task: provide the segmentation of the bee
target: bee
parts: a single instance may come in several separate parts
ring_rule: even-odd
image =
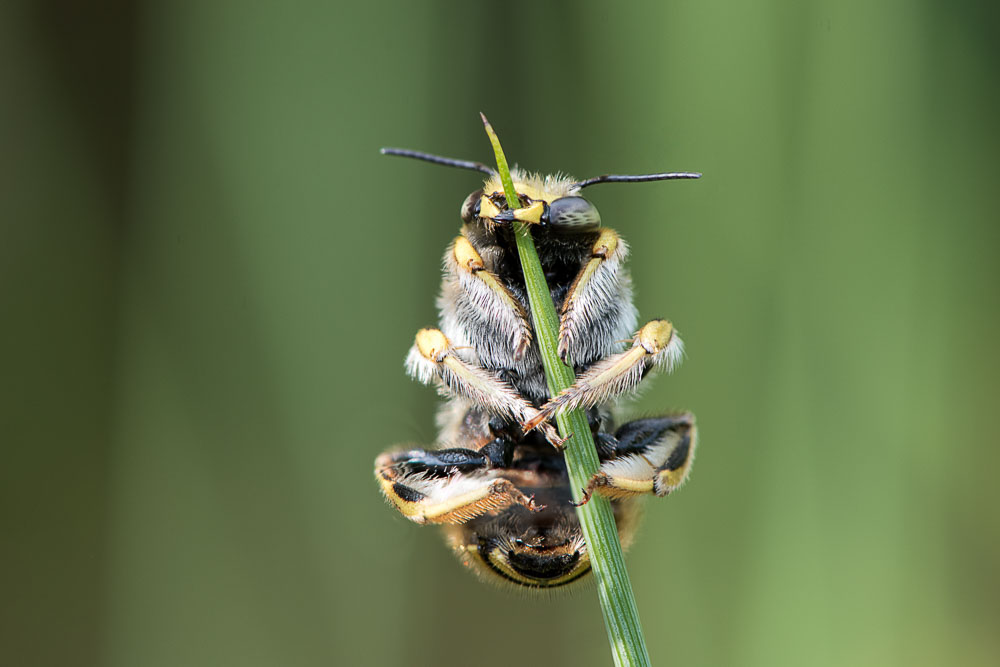
[[[448,543],[464,564],[487,579],[537,589],[552,589],[578,580],[591,570],[587,547],[576,515],[559,436],[551,422],[560,411],[585,408],[601,466],[583,491],[585,503],[595,491],[610,499],[623,548],[631,543],[637,521],[636,498],[647,493],[663,497],[678,488],[689,476],[696,442],[695,418],[689,413],[643,418],[617,425],[611,407],[616,399],[630,394],[652,370],[672,371],[684,355],[681,339],[669,320],[655,319],[639,327],[627,268],[628,244],[613,230],[602,226],[597,208],[579,193],[591,184],[697,178],[701,174],[684,172],[621,176],[607,175],[580,181],[562,175],[541,176],[516,169],[511,172],[520,207],[509,209],[497,171],[483,164],[401,149],[382,149],[382,153],[483,172],[484,185],[470,194],[461,206],[462,230],[445,251],[439,299],[440,327],[420,329],[406,358],[405,369],[416,381],[435,386],[446,400],[438,415],[438,446],[385,452],[375,460],[375,476],[386,498],[403,516],[419,524],[442,524]],[[560,322],[557,353],[576,373],[575,383],[553,398],[549,395],[514,236],[514,223],[529,225]]]

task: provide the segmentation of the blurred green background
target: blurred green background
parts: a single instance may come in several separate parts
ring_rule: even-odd
[[[642,317],[669,316],[685,336],[689,357],[676,375],[657,379],[633,406],[638,413],[689,407],[700,419],[701,445],[691,484],[667,501],[648,503],[645,524],[628,562],[653,662],[660,665],[996,665],[1000,651],[997,387],[998,265],[998,10],[994,2],[527,3],[275,3],[46,0],[0,7],[0,265],[3,462],[0,466],[0,663],[7,665],[398,665],[607,664],[610,654],[593,588],[552,599],[519,598],[481,584],[461,569],[432,529],[411,525],[384,505],[372,478],[372,459],[394,442],[432,442],[435,396],[403,375],[402,360],[416,329],[434,322],[440,258],[477,175],[378,156],[379,146],[396,145],[484,161],[492,157],[476,112],[489,114],[511,159],[536,171],[568,171],[581,178],[608,172],[703,170],[702,181],[599,187],[589,196],[633,247],[632,268]]]

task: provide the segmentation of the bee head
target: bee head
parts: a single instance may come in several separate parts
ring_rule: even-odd
[[[600,214],[591,202],[577,194],[572,179],[559,175],[542,177],[515,170],[512,175],[520,206],[513,210],[509,209],[499,178],[495,176],[490,177],[482,188],[471,193],[462,204],[461,217],[466,224],[480,223],[489,225],[506,224],[516,221],[569,231],[590,231],[599,227],[601,222]]]

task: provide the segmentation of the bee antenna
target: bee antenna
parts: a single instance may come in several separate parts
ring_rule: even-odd
[[[496,175],[495,170],[483,163],[472,161],[454,159],[427,153],[405,149],[395,148],[381,148],[380,153],[384,155],[391,155],[421,160],[445,166],[474,170],[490,175]]]
[[[591,185],[600,183],[623,182],[643,182],[678,179],[696,179],[701,177],[702,173],[690,172],[672,172],[668,173],[660,173],[636,175],[615,175],[609,174],[588,179],[572,184],[573,189],[578,190]]]

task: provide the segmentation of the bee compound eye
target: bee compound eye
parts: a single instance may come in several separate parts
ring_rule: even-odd
[[[596,208],[588,200],[578,196],[568,196],[557,199],[550,204],[547,212],[548,224],[558,227],[582,229],[592,229],[600,226],[600,216]]]
[[[479,217],[481,199],[484,191],[480,189],[470,194],[464,201],[461,208],[461,217],[464,223],[470,223]]]

